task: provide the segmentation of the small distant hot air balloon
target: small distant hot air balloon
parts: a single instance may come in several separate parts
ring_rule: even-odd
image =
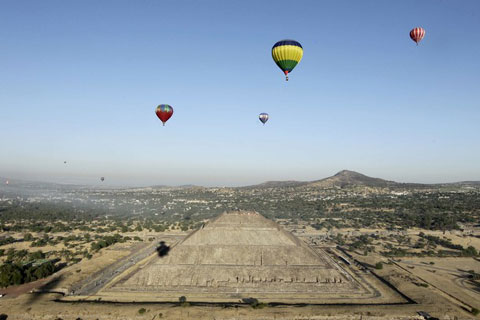
[[[106,178],[102,177],[99,179],[103,182],[105,179]]]
[[[165,126],[165,122],[173,115],[173,109],[170,105],[166,104],[160,104],[156,109],[156,114],[163,124],[163,126]]]
[[[300,43],[294,40],[289,40],[287,39],[276,42],[272,48],[272,57],[275,62],[279,68],[283,71],[286,77],[286,81],[288,81],[288,75],[295,67],[299,63],[303,56],[303,49]]]
[[[8,185],[9,185],[9,180],[6,180],[5,184]]]
[[[263,124],[264,126],[267,121],[268,121],[269,117],[268,113],[260,113],[259,115],[259,119]]]
[[[67,161],[64,161],[64,164],[67,164]]]
[[[425,34],[426,33],[424,29],[420,27],[416,27],[410,31],[410,38],[418,45],[419,42],[424,38]]]

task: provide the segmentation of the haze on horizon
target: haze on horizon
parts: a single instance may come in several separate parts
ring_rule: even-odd
[[[79,2],[43,1],[5,1],[0,4],[0,171],[0,177],[68,183],[97,184],[100,176],[106,176],[105,185],[175,185],[230,186],[249,185],[271,180],[315,180],[330,176],[345,168],[375,177],[402,182],[438,183],[480,179],[480,89],[479,1],[463,1],[461,6],[453,1],[392,2],[372,1],[300,1],[294,7],[285,0],[272,6],[265,2],[182,1],[168,2],[86,1]],[[274,42],[285,38],[294,38],[304,46],[304,57],[286,82],[271,58],[270,51]],[[164,128],[154,114],[155,107],[162,103],[172,104],[175,112]],[[427,35],[417,48],[407,35],[414,26],[424,26]],[[268,112],[271,120],[263,127],[257,117],[260,112]]]

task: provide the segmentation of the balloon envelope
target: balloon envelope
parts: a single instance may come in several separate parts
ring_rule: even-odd
[[[295,67],[299,63],[303,56],[303,48],[299,42],[292,40],[287,39],[276,42],[272,48],[272,57],[275,62],[284,73],[288,82],[288,75]]]
[[[268,121],[269,117],[270,116],[266,113],[260,113],[259,116],[259,120],[264,124]]]
[[[424,38],[425,34],[425,30],[424,29],[420,27],[416,27],[410,31],[410,38],[415,42],[416,42],[418,46],[418,43]]]
[[[158,118],[162,121],[163,125],[165,125],[165,122],[168,121],[173,114],[173,109],[170,105],[166,104],[160,104],[156,109],[156,114]]]
[[[103,182],[105,179],[106,178],[102,177],[99,179]]]

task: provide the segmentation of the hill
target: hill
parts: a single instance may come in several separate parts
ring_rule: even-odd
[[[308,181],[270,181],[256,185],[249,186],[244,188],[274,188],[289,187],[320,188],[327,188],[338,187],[342,188],[350,186],[362,186],[376,188],[423,188],[430,187],[435,185],[413,183],[403,183],[371,177],[365,175],[354,171],[347,170],[343,170],[332,176],[320,180]]]
[[[394,187],[399,185],[400,183],[395,182],[377,178],[370,177],[354,171],[342,170],[333,176],[323,179],[311,182],[307,185],[310,187],[340,187],[342,188],[348,186],[359,186],[378,187],[382,188],[387,187]]]
[[[309,182],[297,181],[291,180],[287,180],[289,181],[268,181],[260,184],[243,187],[239,187],[242,188],[273,188],[292,187],[296,187],[303,186],[309,184]]]

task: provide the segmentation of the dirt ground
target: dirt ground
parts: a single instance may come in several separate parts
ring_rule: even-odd
[[[248,306],[223,308],[205,306],[201,307],[193,306],[183,307],[176,305],[146,304],[113,304],[91,303],[62,303],[52,301],[57,295],[48,294],[40,296],[23,295],[15,299],[0,301],[0,310],[8,315],[8,320],[23,320],[52,319],[75,320],[79,318],[86,320],[108,320],[117,319],[121,320],[134,319],[150,320],[163,319],[197,319],[201,320],[240,319],[244,320],[259,319],[272,320],[301,319],[372,319],[423,319],[416,314],[416,310],[411,308],[405,309],[390,306],[368,307],[318,306],[292,307],[268,307],[261,309],[254,309]],[[146,309],[143,314],[138,313],[141,308]],[[444,319],[453,319],[452,316]]]
[[[6,296],[1,299],[6,300],[31,291],[42,288],[43,285],[50,282],[54,279],[57,279],[54,287],[50,287],[49,289],[62,292],[67,292],[69,287],[73,284],[102,269],[106,266],[129,254],[131,244],[125,243],[118,243],[95,254],[94,254],[91,260],[85,259],[74,265],[64,268],[53,275],[49,277],[21,285],[15,286],[11,286],[7,288],[0,288],[0,294],[6,294]]]
[[[414,275],[420,278],[428,284],[435,287],[456,298],[468,305],[480,309],[480,286],[473,283],[468,277],[468,271],[473,269],[476,273],[480,273],[480,262],[472,258],[405,258],[398,263]]]
[[[453,244],[461,245],[466,248],[466,247],[471,246],[475,247],[478,250],[480,250],[480,238],[469,236],[462,236],[459,232],[455,231],[446,231],[444,235],[442,231],[427,231],[419,229],[410,229],[408,234],[417,234],[422,231],[426,234],[436,236],[441,238],[444,237],[451,240]]]
[[[79,318],[84,320],[137,319],[147,319],[151,320],[162,319],[269,319],[281,320],[294,319],[421,319],[416,312],[425,311],[441,319],[477,319],[463,308],[461,303],[442,293],[441,289],[449,286],[445,283],[438,283],[439,289],[433,286],[421,287],[415,284],[422,280],[415,274],[410,273],[411,269],[407,267],[408,263],[415,263],[422,264],[422,261],[406,261],[401,263],[405,270],[394,264],[385,264],[383,269],[374,271],[385,278],[403,293],[415,300],[418,304],[388,305],[350,305],[286,306],[266,307],[262,309],[254,309],[248,305],[227,307],[217,306],[190,306],[182,307],[175,303],[164,304],[160,303],[147,304],[137,303],[68,302],[56,302],[63,296],[59,294],[23,294],[17,297],[7,295],[0,299],[0,312],[9,315],[8,319],[28,319],[75,320]],[[81,268],[88,274],[89,267],[95,269],[114,260],[120,250],[113,250],[109,252],[105,251],[93,259],[91,266],[77,264],[67,271],[76,273],[75,277],[81,277],[81,271],[77,274],[73,268]],[[439,268],[455,268],[451,266],[460,264],[469,268],[475,266],[476,261],[447,261],[439,258],[434,264]],[[418,272],[420,277],[424,276],[422,268],[415,265],[413,271]],[[146,309],[143,314],[139,313],[142,308]],[[430,269],[430,265],[425,265],[425,269]],[[67,277],[68,282],[73,281]],[[473,304],[473,299],[468,301]],[[363,258],[371,259],[371,256]]]
[[[420,309],[428,312],[433,316],[441,318],[447,315],[453,316],[459,319],[477,319],[469,311],[478,304],[478,298],[469,294],[467,295],[462,288],[458,287],[452,279],[448,277],[450,272],[455,268],[462,265],[472,267],[473,265],[480,266],[480,263],[471,258],[406,258],[400,262],[391,262],[387,259],[378,255],[370,255],[366,257],[359,255],[353,255],[359,260],[367,264],[372,265],[380,260],[384,262],[383,269],[379,270],[372,268],[373,272],[381,276],[388,281],[400,291],[415,301]],[[435,278],[424,277],[426,273],[432,273],[426,270],[431,268],[430,261],[432,261],[440,267],[445,269],[443,273],[439,273]]]
[[[266,307],[262,309],[254,309],[247,305],[234,307],[216,306],[192,306],[182,307],[175,303],[159,303],[149,304],[133,303],[71,302],[57,302],[63,295],[54,293],[36,294],[28,293],[34,288],[40,288],[46,281],[42,280],[22,286],[9,288],[6,296],[0,298],[0,313],[8,314],[8,319],[35,320],[39,319],[46,320],[78,320],[143,319],[153,320],[162,319],[266,319],[271,320],[304,319],[422,319],[416,312],[425,311],[441,319],[479,319],[467,311],[472,307],[480,308],[480,293],[475,290],[464,277],[468,270],[480,271],[480,262],[470,258],[405,258],[398,262],[384,265],[382,270],[371,269],[387,280],[404,294],[414,300],[418,304],[388,305],[354,305],[284,306]],[[62,290],[126,256],[130,253],[132,243],[118,243],[95,254],[91,260],[85,259],[78,263],[62,270],[52,277],[60,277],[54,289]],[[465,246],[472,245],[480,250],[480,239],[470,237],[464,238],[447,232],[446,236],[454,243]],[[365,257],[354,256],[363,262],[372,266],[379,261],[389,261],[385,258],[372,253]],[[17,243],[1,247],[17,246],[25,244]],[[418,283],[427,283],[428,287],[419,286]],[[418,234],[419,230],[411,230],[412,234]],[[144,307],[145,313],[138,313]],[[443,234],[430,233],[442,237]]]

